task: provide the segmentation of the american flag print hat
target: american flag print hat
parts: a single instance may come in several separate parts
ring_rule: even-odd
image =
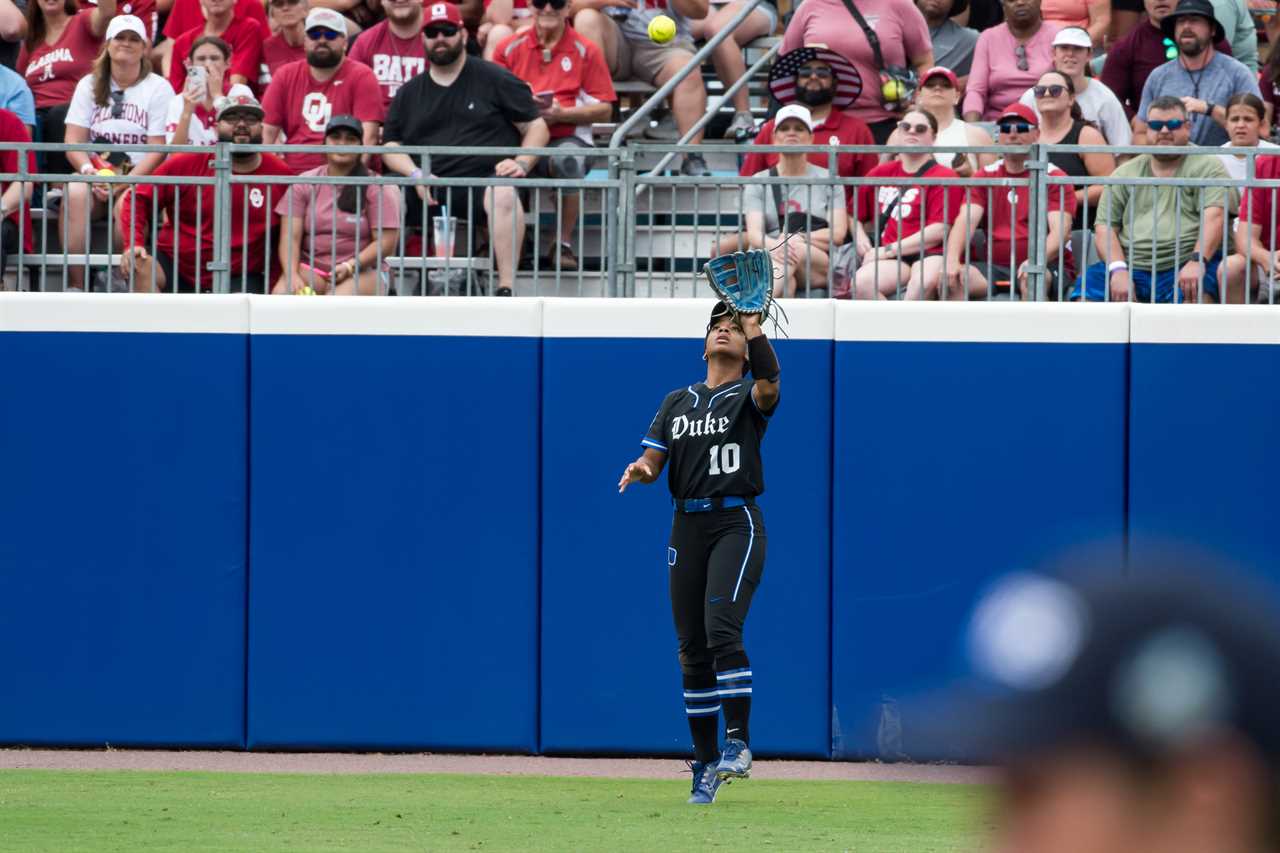
[[[835,87],[832,105],[834,109],[844,109],[852,105],[862,92],[863,84],[860,73],[847,58],[823,46],[806,46],[791,51],[778,57],[770,71],[769,86],[775,98],[784,105],[794,102],[796,98],[797,72],[802,65],[812,61],[822,61],[833,69]]]

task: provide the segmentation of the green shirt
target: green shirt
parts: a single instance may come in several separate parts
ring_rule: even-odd
[[[1154,254],[1155,270],[1177,268],[1188,262],[1200,235],[1201,208],[1226,207],[1233,213],[1237,206],[1236,193],[1225,186],[1211,187],[1194,187],[1147,184],[1142,186],[1124,185],[1108,185],[1099,204],[1099,220],[1108,225],[1120,239],[1130,268],[1151,270]],[[1231,180],[1214,154],[1185,156],[1174,178]],[[1113,173],[1114,177],[1153,178],[1151,155],[1140,155],[1118,167]]]

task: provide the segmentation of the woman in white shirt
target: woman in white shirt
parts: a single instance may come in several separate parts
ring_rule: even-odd
[[[214,145],[218,142],[214,104],[225,95],[229,97],[252,94],[248,86],[241,84],[233,85],[228,92],[224,90],[232,49],[227,42],[217,36],[205,35],[194,40],[187,59],[188,75],[183,91],[175,95],[168,107],[165,132],[166,142],[175,145]],[[203,74],[190,72],[195,68],[204,68]]]
[[[94,65],[94,71],[79,81],[66,116],[64,141],[69,144],[100,143],[107,145],[159,145],[165,143],[164,128],[168,105],[174,95],[168,81],[151,71],[150,48],[143,22],[134,15],[120,15],[112,19],[106,33],[106,45]],[[112,200],[126,188],[123,184],[93,184],[78,182],[68,184],[61,215],[64,249],[71,254],[82,254],[86,251],[88,222],[109,215]],[[115,174],[147,175],[165,158],[162,152],[127,151],[123,156],[108,155]],[[80,174],[87,175],[99,171],[86,151],[67,152],[67,160]],[[84,289],[84,264],[68,264],[67,289]],[[121,242],[117,231],[115,245]]]
[[[915,105],[929,113],[937,120],[938,129],[934,145],[939,147],[990,146],[995,144],[991,136],[985,129],[960,119],[956,112],[961,96],[957,77],[951,70],[939,65],[925,71],[915,98]],[[939,151],[933,156],[939,164],[953,169],[962,177],[970,177],[976,169],[995,163],[999,156],[995,153],[971,154],[965,155],[954,151]],[[901,145],[901,132],[895,128],[887,145]],[[884,155],[881,162],[887,162],[894,155]]]
[[[1226,106],[1229,141],[1223,145],[1222,149],[1280,148],[1274,144],[1262,138],[1265,127],[1265,105],[1258,97],[1250,93],[1238,93],[1229,99]],[[1220,154],[1219,158],[1232,180],[1242,180],[1246,177],[1247,157],[1243,154]]]

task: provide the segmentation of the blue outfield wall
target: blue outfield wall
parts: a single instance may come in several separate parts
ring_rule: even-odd
[[[1129,534],[1131,560],[1143,565],[1184,546],[1229,557],[1239,568],[1258,573],[1274,583],[1280,581],[1280,500],[1280,444],[1277,440],[1280,409],[1280,319],[1273,310],[1235,306],[1204,306],[1189,314],[1168,310],[1171,306],[1146,306],[1134,313],[1132,326],[1129,452],[1130,505]]]
[[[955,642],[974,599],[1000,572],[1037,567],[1081,543],[1101,543],[1118,565],[1123,557],[1127,309],[1123,306],[1004,305],[839,306],[836,322],[833,539],[832,752],[836,758],[972,758],[966,744],[931,742],[921,730],[919,695],[954,678],[961,669]]]
[[[665,482],[616,494],[616,481],[666,392],[702,379],[701,339],[710,301],[378,299],[0,294],[0,532],[0,743],[671,754],[688,749],[664,561],[672,511]],[[996,576],[1084,549],[1120,565],[1178,537],[1280,578],[1280,540],[1268,500],[1278,473],[1270,427],[1280,414],[1280,326],[1265,309],[1138,306],[833,304],[796,302],[789,339],[776,340],[784,371],[783,401],[765,440],[768,560],[746,633],[756,679],[752,744],[764,756],[971,758],[965,744],[929,742],[911,700],[961,672],[957,640],[969,605]]]
[[[538,430],[541,304],[535,301],[472,305],[460,301],[380,305],[307,299],[304,307],[280,300],[255,303],[251,369],[251,445],[248,747],[252,748],[455,749],[531,752],[537,749]]]
[[[244,740],[247,430],[245,407],[248,307],[242,300],[200,303],[201,315],[181,333],[163,333],[191,302],[183,297],[136,297],[128,306],[109,297],[7,294],[0,308],[0,552],[0,742],[27,744],[240,747]]]

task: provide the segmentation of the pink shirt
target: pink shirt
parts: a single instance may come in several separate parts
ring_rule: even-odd
[[[336,201],[343,188],[330,185],[311,185],[304,182],[291,185],[277,204],[275,213],[283,217],[301,217],[303,224],[303,235],[299,255],[301,261],[325,272],[352,258],[384,230],[400,228],[400,192],[396,186],[375,184],[371,180],[365,187],[365,194],[359,205],[360,216],[336,209]],[[327,175],[326,165],[302,173],[300,177]]]
[[[1018,100],[1026,90],[1037,83],[1041,75],[1052,68],[1052,40],[1061,27],[1046,21],[1026,44],[1027,70],[1019,70],[1016,50],[1019,43],[1005,22],[981,33],[976,44],[962,109],[962,113],[979,112],[982,121],[996,121],[1002,110]]]
[[[1057,24],[1061,27],[1073,26],[1087,29],[1089,22],[1088,3],[1084,0],[1041,0],[1041,12],[1043,19]]]
[[[849,59],[861,75],[863,85],[861,94],[847,112],[869,124],[896,117],[882,106],[879,72],[870,45],[863,30],[852,17],[841,0],[806,0],[798,8],[785,33],[782,51],[786,52],[805,46],[824,45]],[[892,66],[912,66],[911,59],[922,57],[933,50],[926,20],[911,0],[856,0],[857,8],[877,35],[885,64]]]

